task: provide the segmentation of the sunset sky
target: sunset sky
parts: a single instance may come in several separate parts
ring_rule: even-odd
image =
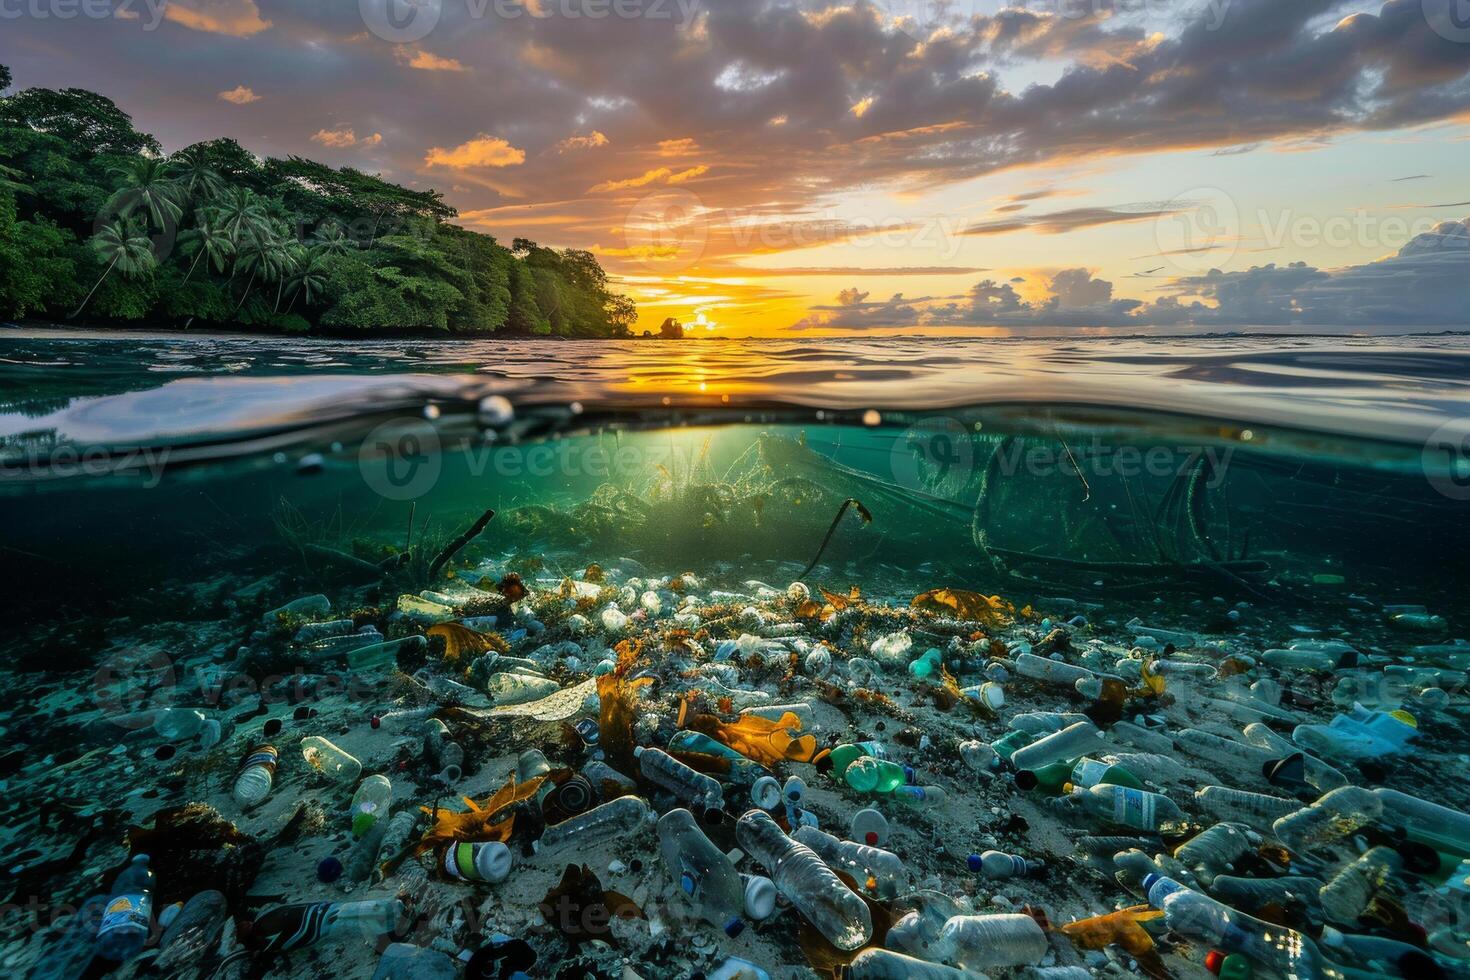
[[[968,0],[948,4],[909,0],[844,5],[784,0],[0,0],[0,61],[13,67],[16,87],[85,87],[108,94],[169,149],[227,134],[262,156],[302,155],[442,192],[470,229],[593,251],[639,305],[641,328],[673,315],[719,336],[802,336],[910,330],[951,333],[1192,332],[1249,327],[1404,331],[1470,324],[1470,15],[1463,0]]]

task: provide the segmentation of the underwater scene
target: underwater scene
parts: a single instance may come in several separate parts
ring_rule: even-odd
[[[0,971],[16,977],[681,978],[1470,977],[1470,593],[1470,344],[1464,337],[683,343],[306,341],[39,333],[0,344],[0,640],[4,883]]]

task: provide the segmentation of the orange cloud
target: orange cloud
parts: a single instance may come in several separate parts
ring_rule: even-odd
[[[562,153],[572,150],[590,149],[608,145],[610,141],[606,135],[599,131],[594,130],[586,136],[575,135],[562,140],[557,144],[557,152]]]
[[[688,169],[676,172],[666,167],[662,167],[647,171],[640,176],[621,180],[602,182],[590,188],[589,193],[613,191],[637,188],[655,184],[679,184],[703,175],[710,169],[707,165],[699,165]]]
[[[688,155],[699,150],[698,144],[694,138],[666,139],[658,142],[658,152],[660,156],[668,157]]]
[[[439,56],[427,51],[417,50],[407,61],[408,66],[415,69],[429,71],[466,72],[470,71],[457,59]]]
[[[481,134],[476,138],[451,149],[435,147],[429,149],[425,158],[425,164],[430,167],[439,166],[455,169],[494,168],[519,165],[525,161],[525,152],[502,138]]]
[[[192,30],[238,37],[248,37],[265,30],[271,26],[271,22],[263,18],[254,0],[185,0],[173,0],[165,6],[164,17]]]
[[[368,147],[380,145],[384,139],[379,132],[359,139],[352,128],[342,127],[334,130],[322,129],[312,136],[312,141],[334,148]]]
[[[261,97],[246,86],[242,85],[231,90],[219,92],[216,96],[221,100],[240,105],[244,105],[259,101]]]

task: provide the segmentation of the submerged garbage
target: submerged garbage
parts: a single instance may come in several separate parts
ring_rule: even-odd
[[[657,570],[618,555],[578,566],[477,540],[493,511],[428,556],[382,555],[379,580],[297,595],[242,590],[215,621],[180,628],[194,643],[135,638],[100,697],[54,680],[19,682],[51,733],[7,767],[14,785],[48,782],[46,803],[7,820],[12,910],[36,894],[45,912],[11,917],[0,958],[8,975],[56,979],[109,968],[141,976],[582,977],[1072,977],[1112,975],[1331,978],[1470,976],[1470,818],[1465,809],[1464,694],[1470,642],[1422,642],[1450,627],[1433,609],[1344,602],[1336,626],[1297,629],[1252,600],[1201,599],[1170,605],[1127,596],[1098,603],[1058,596],[987,595],[944,580],[944,570],[788,563]],[[147,673],[165,646],[166,680]]]

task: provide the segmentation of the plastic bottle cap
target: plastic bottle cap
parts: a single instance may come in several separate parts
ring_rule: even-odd
[[[1205,955],[1204,964],[1207,970],[1212,974],[1218,975],[1226,955],[1219,950],[1212,949]]]
[[[645,750],[645,746],[634,746],[633,753],[635,758],[640,757]]]
[[[724,925],[724,931],[729,938],[734,938],[740,935],[745,929],[745,923],[740,918],[733,918]]]
[[[966,859],[969,870],[977,873],[981,871],[983,866],[982,857],[978,854],[971,854]]]
[[[334,856],[328,856],[320,861],[317,866],[317,876],[321,882],[330,883],[339,879],[343,872],[343,866],[340,860]]]
[[[878,832],[870,830],[865,833],[865,843],[871,846],[876,846],[879,842],[880,838]]]
[[[493,883],[504,881],[509,875],[512,863],[512,856],[508,847],[502,842],[487,842],[479,847],[475,856],[476,869],[486,881]]]
[[[772,880],[763,876],[751,875],[745,876],[744,905],[746,914],[754,921],[761,921],[769,917],[774,913],[776,902],[776,890]]]

